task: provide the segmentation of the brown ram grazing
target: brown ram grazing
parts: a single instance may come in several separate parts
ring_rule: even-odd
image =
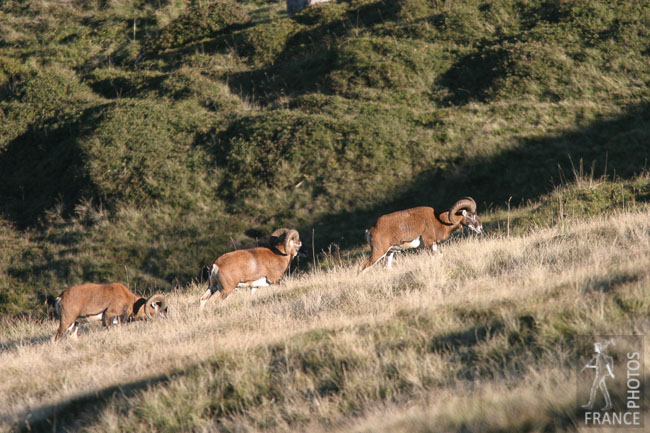
[[[275,230],[271,235],[269,247],[259,247],[229,252],[217,258],[211,268],[209,279],[209,287],[200,299],[200,305],[202,309],[209,299],[216,291],[220,291],[220,299],[225,299],[239,285],[252,287],[254,292],[255,288],[277,283],[284,275],[289,266],[292,259],[297,255],[302,244],[299,238],[299,233],[292,229],[283,228]]]
[[[78,329],[78,319],[93,320],[101,320],[104,326],[109,326],[114,323],[125,322],[132,319],[151,319],[158,315],[165,316],[167,312],[167,305],[164,294],[156,294],[146,299],[131,292],[124,284],[117,282],[110,283],[89,283],[77,285],[66,289],[55,301],[55,310],[59,318],[59,327],[53,338],[54,342],[69,331],[73,331],[72,336],[76,338]]]
[[[465,225],[477,233],[482,233],[482,225],[476,213],[476,203],[472,198],[467,197],[458,201],[449,209],[442,211],[437,211],[430,207],[418,207],[395,212],[380,217],[370,229],[365,231],[366,239],[371,247],[371,257],[360,265],[358,272],[363,272],[386,256],[386,267],[390,269],[394,253],[409,248],[417,248],[422,242],[429,251],[434,252],[438,251],[438,243],[447,240],[455,230]]]

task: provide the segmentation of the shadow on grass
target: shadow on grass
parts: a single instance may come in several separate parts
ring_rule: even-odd
[[[81,429],[87,423],[99,416],[102,408],[115,398],[126,400],[141,391],[157,385],[169,383],[174,376],[160,375],[120,385],[111,386],[98,391],[80,395],[67,401],[38,407],[21,416],[19,421],[14,427],[15,431],[26,432],[40,431],[63,432]]]
[[[79,148],[78,139],[94,129],[99,121],[107,105],[103,104],[86,109],[76,118],[62,120],[56,117],[45,121],[39,126],[37,121],[26,132],[9,143],[0,154],[0,171],[2,179],[0,183],[0,194],[3,198],[0,209],[15,225],[22,228],[33,226],[46,210],[51,209],[56,205],[61,205],[68,212],[85,196],[94,196],[96,189],[86,173],[83,151]]]
[[[0,354],[11,351],[19,347],[28,346],[33,346],[40,345],[47,342],[51,341],[51,336],[41,336],[39,337],[33,337],[25,339],[14,340],[4,343],[0,343]]]
[[[336,67],[338,51],[335,46],[351,32],[358,32],[388,21],[395,20],[403,6],[400,2],[380,1],[353,6],[344,11],[337,9],[333,3],[305,9],[294,17],[294,22],[311,27],[296,32],[283,41],[274,41],[274,44],[283,44],[282,48],[275,57],[275,61],[255,69],[230,75],[228,82],[232,92],[240,95],[243,99],[250,100],[263,105],[269,104],[287,95],[296,96],[312,92],[328,93],[327,75]],[[264,49],[260,47],[246,47],[240,43],[240,53],[245,56],[249,55],[251,49]],[[277,35],[271,34],[268,38],[273,38]],[[274,45],[267,41],[268,46]]]
[[[632,179],[643,172],[647,172],[650,153],[650,104],[639,104],[630,107],[627,113],[616,118],[599,120],[580,128],[542,137],[522,138],[516,147],[491,156],[479,157],[445,169],[435,168],[422,174],[403,188],[392,200],[370,207],[328,214],[298,228],[301,233],[310,233],[315,230],[315,248],[317,252],[325,250],[332,241],[345,249],[363,244],[363,233],[382,214],[417,206],[431,206],[437,209],[446,208],[463,196],[471,196],[477,201],[479,215],[488,209],[505,208],[510,197],[513,207],[530,200],[534,201],[551,192],[559,185],[576,180],[572,171],[581,159],[588,166],[594,161],[596,178],[604,175],[618,180]],[[650,192],[641,191],[635,200],[642,202],[650,201]]]
[[[469,348],[489,339],[504,331],[506,325],[501,321],[492,321],[486,324],[474,326],[465,330],[446,334],[442,336],[432,339],[429,345],[429,350],[436,352],[442,351],[447,352],[452,352],[457,351],[461,348]]]
[[[82,430],[101,420],[104,410],[109,407],[120,411],[125,410],[130,412],[138,407],[142,407],[141,394],[156,387],[173,386],[175,381],[204,375],[206,367],[216,370],[227,368],[229,364],[215,360],[207,363],[197,363],[187,368],[167,374],[161,374],[79,395],[67,401],[36,407],[29,412],[18,415],[19,419],[8,417],[0,420],[6,424],[12,421],[14,431],[49,431],[58,432]],[[432,340],[433,350],[445,352],[455,358],[455,364],[468,372],[472,370],[471,359],[466,359],[476,345],[505,332],[506,326],[497,320],[487,326],[475,326],[467,329],[438,336]],[[263,387],[258,397],[247,401],[242,401],[233,385],[229,383],[224,386],[219,395],[215,389],[213,409],[203,413],[202,417],[215,419],[235,414],[246,414],[248,410],[264,404],[266,398],[281,391],[283,386],[290,385]],[[303,369],[303,373],[309,377],[314,377],[317,382],[324,368],[339,369],[343,372],[352,365],[337,357],[313,357],[311,353],[302,353],[303,359],[291,357],[293,363]],[[557,427],[574,425],[584,412],[576,402],[575,406],[568,404],[561,406],[555,405],[540,407],[545,415],[541,422]],[[270,382],[278,384],[283,383],[280,379],[288,370],[286,346],[270,346],[271,354],[267,361]],[[334,396],[347,393],[345,373],[335,379],[325,377],[317,391],[323,397]],[[489,374],[479,374],[483,381],[508,375],[513,379],[512,373],[518,372],[519,363],[504,362],[488,365]],[[534,341],[519,341],[516,346],[523,351],[503,354],[504,358],[515,355],[523,357],[525,372],[535,366],[525,362],[531,360],[525,354],[536,349]],[[301,336],[311,343],[328,340],[331,332],[310,331]],[[625,389],[621,386],[613,390],[612,396],[616,407],[625,407]],[[518,320],[523,331],[534,329],[531,316],[522,316]],[[478,378],[469,374],[460,378],[471,380]],[[425,390],[435,393],[435,384]],[[650,382],[646,379],[644,388],[647,392]],[[402,346],[396,346],[391,350],[400,351]],[[569,363],[566,368],[578,368]],[[300,422],[292,427],[300,428]],[[290,426],[293,421],[288,419]],[[400,381],[395,376],[393,380]],[[568,346],[575,349],[575,345]],[[485,359],[478,362],[485,363]]]

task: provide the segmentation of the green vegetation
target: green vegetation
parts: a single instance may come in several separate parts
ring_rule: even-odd
[[[646,2],[514,0],[483,1],[385,0],[348,0],[319,4],[287,19],[282,1],[86,1],[4,2],[0,9],[0,208],[0,314],[43,313],[42,299],[69,285],[89,280],[124,280],[142,291],[164,289],[189,282],[215,255],[233,248],[254,245],[275,227],[289,225],[299,228],[309,249],[313,227],[316,253],[335,243],[353,256],[361,245],[363,230],[383,212],[416,205],[446,206],[464,194],[475,197],[487,228],[522,233],[559,222],[565,216],[595,215],[647,201],[650,193],[647,171],[650,136],[650,10]]]
[[[238,290],[222,303],[212,302],[201,312],[196,302],[205,285],[192,284],[169,293],[170,313],[166,320],[130,323],[110,329],[89,325],[82,327],[78,340],[65,339],[53,345],[47,341],[55,331],[55,322],[15,319],[0,326],[0,360],[3,366],[0,430],[17,431],[75,430],[101,432],[117,431],[240,432],[350,431],[429,432],[580,431],[583,404],[589,396],[575,390],[578,377],[588,385],[593,379],[591,372],[579,372],[581,355],[587,363],[595,336],[637,334],[648,327],[650,315],[650,224],[647,205],[642,211],[619,211],[603,218],[568,218],[564,224],[509,238],[500,232],[454,240],[444,248],[444,258],[434,258],[426,253],[400,255],[393,270],[374,269],[359,277],[353,263],[290,277],[284,284],[265,288],[252,295],[249,290]],[[617,379],[607,381],[611,396],[618,409],[626,405],[625,362],[630,351],[639,351],[619,339],[606,352],[613,357]],[[646,363],[640,371],[647,384],[650,369]]]

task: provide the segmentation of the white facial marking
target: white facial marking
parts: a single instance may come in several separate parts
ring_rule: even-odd
[[[476,227],[472,225],[467,226],[473,231],[480,234],[482,231],[483,230],[482,225]]]

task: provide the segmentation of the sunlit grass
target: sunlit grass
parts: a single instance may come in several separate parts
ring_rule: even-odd
[[[572,374],[577,335],[639,333],[647,329],[650,304],[650,224],[645,211],[622,213],[590,220],[572,219],[563,227],[557,226],[517,237],[496,233],[459,239],[444,246],[442,258],[422,253],[400,255],[392,272],[379,267],[361,276],[356,275],[357,262],[293,276],[280,285],[258,291],[240,290],[221,303],[211,301],[203,312],[197,306],[203,286],[189,285],[169,293],[170,313],[167,320],[133,323],[109,329],[87,325],[77,341],[68,338],[56,345],[48,342],[57,324],[53,321],[18,320],[4,323],[0,332],[3,384],[0,399],[6,429],[25,418],[35,425],[57,413],[64,425],[85,425],[94,431],[158,429],[235,431],[329,429],[368,431],[439,431],[432,426],[454,429],[464,426],[478,432],[485,423],[492,429],[518,429],[523,425],[562,425],[574,416]],[[76,401],[73,411],[67,402]]]

